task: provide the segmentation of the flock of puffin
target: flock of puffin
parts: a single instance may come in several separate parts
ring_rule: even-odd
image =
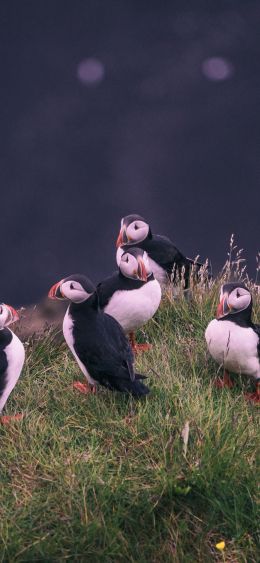
[[[117,241],[117,257],[118,271],[95,287],[89,279],[81,274],[71,275],[52,286],[48,294],[51,299],[69,300],[69,305],[63,321],[63,332],[66,342],[87,380],[86,384],[77,382],[73,384],[82,393],[95,392],[97,383],[109,389],[129,393],[138,398],[149,393],[148,387],[144,384],[145,376],[135,372],[133,352],[149,346],[136,344],[133,332],[151,319],[159,307],[162,294],[167,284],[175,282],[176,273],[183,273],[185,288],[189,283],[189,276],[192,268],[199,272],[201,265],[184,256],[167,237],[153,234],[147,222],[138,215],[129,215],[122,219],[120,231]],[[216,318],[210,322],[205,332],[205,336],[209,352],[216,362],[224,367],[224,378],[218,382],[219,386],[232,385],[228,372],[245,374],[256,381],[256,392],[250,394],[250,399],[260,403],[260,326],[253,323],[251,319],[252,309],[252,296],[244,283],[226,283],[222,286]],[[15,309],[8,305],[0,304],[0,415],[10,394],[17,382],[23,367],[25,356],[24,346],[18,337],[7,327],[19,318]],[[2,423],[8,423],[13,419],[21,418],[22,415],[0,416]]]

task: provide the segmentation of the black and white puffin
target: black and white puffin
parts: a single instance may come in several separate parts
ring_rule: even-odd
[[[11,416],[1,416],[2,411],[12,390],[15,386],[20,376],[24,364],[25,356],[24,346],[18,337],[7,327],[12,323],[18,320],[19,318],[17,311],[9,305],[2,303],[0,306],[0,423],[7,424],[13,420],[21,419],[23,415],[19,414]]]
[[[210,322],[205,332],[205,336],[209,352],[218,363],[224,367],[224,376],[223,380],[218,380],[217,386],[221,387],[233,385],[228,373],[230,372],[248,375],[256,381],[256,393],[246,395],[252,400],[256,402],[260,402],[260,326],[253,323],[251,319],[252,309],[252,297],[247,287],[241,282],[225,283],[221,288],[219,304],[217,308],[216,318]]]
[[[184,256],[175,246],[169,238],[161,235],[154,235],[148,223],[140,215],[131,214],[121,219],[121,228],[116,242],[117,250],[117,265],[119,263],[122,253],[134,245],[145,250],[149,257],[151,270],[163,288],[172,279],[174,282],[177,272],[180,276],[184,270],[185,289],[189,284],[189,278],[192,268],[198,271],[202,265]]]
[[[132,247],[121,255],[118,271],[106,279],[97,286],[100,307],[108,314],[115,318],[121,325],[125,333],[130,335],[130,340],[134,351],[149,349],[149,344],[135,344],[134,331],[141,327],[152,318],[160,305],[161,297],[161,288],[150,269],[149,260],[147,254],[143,249]]]
[[[70,301],[63,323],[63,331],[64,337],[81,370],[85,376],[89,385],[77,383],[73,385],[85,393],[91,390],[97,382],[109,389],[129,393],[136,397],[148,394],[149,390],[140,380],[146,377],[134,372],[133,352],[120,324],[112,317],[103,312],[99,307],[97,291],[91,281],[83,275],[77,274],[68,277],[55,284],[49,291],[49,297],[53,299],[66,299]]]

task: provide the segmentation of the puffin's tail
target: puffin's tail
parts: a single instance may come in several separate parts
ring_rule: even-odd
[[[142,379],[146,379],[146,376],[144,376],[140,374],[135,374],[135,379],[134,381],[122,379],[116,382],[116,386],[117,390],[122,392],[129,393],[135,397],[138,398],[146,395],[150,392],[149,388],[140,381]]]
[[[124,387],[125,387],[124,391],[131,393],[136,398],[147,395],[150,391],[148,387],[141,382],[140,380],[136,379],[133,381],[130,380],[126,382],[127,384],[126,386],[124,381]]]

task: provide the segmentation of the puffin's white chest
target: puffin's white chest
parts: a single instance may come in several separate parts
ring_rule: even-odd
[[[3,408],[6,401],[11,392],[20,376],[23,366],[25,358],[25,352],[24,347],[22,343],[18,337],[11,331],[12,333],[12,339],[9,345],[4,349],[6,357],[8,364],[5,376],[6,380],[6,385],[0,399],[0,413]]]
[[[160,285],[157,280],[153,280],[137,289],[125,291],[120,290],[116,291],[105,308],[105,312],[115,318],[120,324],[125,332],[130,332],[135,330],[152,318],[159,306],[161,298],[161,290]]]
[[[74,355],[75,355],[74,344],[74,340],[72,331],[73,329],[73,321],[69,313],[69,309],[67,309],[63,322],[63,333],[67,344]]]
[[[92,384],[96,383],[94,381],[89,374],[86,367],[85,366],[81,361],[77,355],[74,347],[73,326],[73,319],[72,319],[70,314],[69,313],[69,308],[68,308],[63,321],[63,332],[65,340],[67,344],[75,358],[81,370],[91,384]]]
[[[214,318],[209,324],[205,332],[205,336],[210,354],[218,363],[225,366],[227,370],[248,375],[256,378],[260,377],[260,366],[257,349],[258,341],[258,337],[252,328],[241,327],[235,323],[227,320],[220,321]]]
[[[22,343],[18,337],[11,330],[12,334],[12,340],[9,345],[5,349],[5,351],[8,363],[8,370],[9,370],[15,373],[19,373],[18,378],[22,369],[25,358],[25,352],[24,347]]]

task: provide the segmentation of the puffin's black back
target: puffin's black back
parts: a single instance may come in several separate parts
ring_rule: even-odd
[[[144,240],[146,248],[145,249],[150,257],[157,263],[166,270],[168,274],[172,274],[173,267],[176,263],[177,266],[181,265],[185,265],[186,258],[175,246],[168,238],[163,236],[157,235],[153,235],[151,239]]]

